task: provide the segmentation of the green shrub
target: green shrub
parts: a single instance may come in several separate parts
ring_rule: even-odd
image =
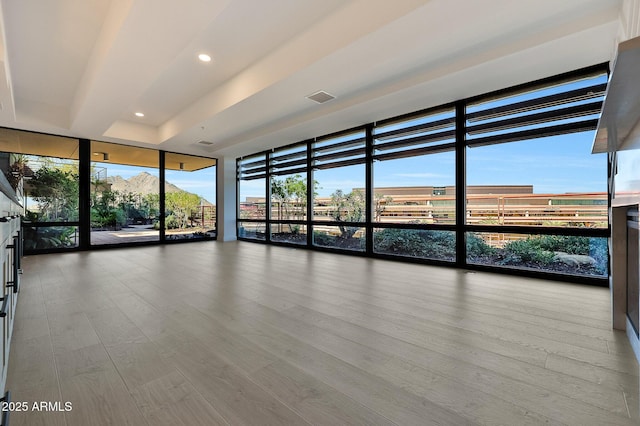
[[[180,222],[174,215],[167,215],[165,219],[165,225],[166,229],[175,229],[180,228],[181,223]]]
[[[377,251],[388,253],[394,253],[412,256],[423,256],[428,250],[428,246],[415,230],[386,228],[374,234],[374,245]]]
[[[530,238],[523,240],[512,241],[506,244],[503,250],[504,256],[502,264],[517,264],[525,262],[533,262],[545,265],[553,263],[555,254],[551,251],[547,250],[542,247],[542,239],[538,237]]]
[[[590,238],[590,246],[589,255],[596,260],[596,268],[597,272],[603,275],[608,275],[608,260],[609,262],[608,239],[606,238]]]
[[[541,249],[554,252],[557,251],[573,254],[587,255],[590,250],[590,237],[574,236],[546,235],[542,236],[536,237],[537,243]]]
[[[466,244],[467,254],[469,257],[476,258],[482,256],[491,256],[496,254],[497,250],[489,245],[480,237],[471,233],[466,235]]]
[[[453,259],[455,256],[455,236],[453,232],[432,230],[424,230],[402,229],[387,228],[374,233],[374,246],[377,252],[403,255],[415,257],[421,257],[439,259]]]
[[[76,229],[73,227],[42,227],[38,228],[32,227],[24,227],[24,250],[38,250],[58,248],[74,247],[76,243],[75,238]]]
[[[335,241],[336,237],[332,236],[320,231],[314,231],[313,236],[313,240],[316,245],[327,246],[331,246],[335,245]]]
[[[111,208],[104,210],[91,208],[91,227],[95,228],[110,227],[122,226],[126,224],[126,218],[124,212],[120,209],[115,208]]]

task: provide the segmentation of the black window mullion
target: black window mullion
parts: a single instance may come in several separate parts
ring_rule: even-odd
[[[464,101],[459,101],[456,105],[456,156],[455,160],[456,166],[456,178],[455,182],[456,186],[456,202],[455,200],[456,208],[455,214],[456,220],[456,265],[461,268],[467,267],[467,256],[465,231],[466,217],[466,149],[465,143],[466,133],[466,120],[465,116],[466,106]]]
[[[160,181],[159,196],[160,220],[159,221],[159,240],[164,243],[165,240],[166,206],[165,175],[166,177],[165,168],[165,151],[159,151],[159,177]]]
[[[365,214],[365,253],[370,256],[373,255],[374,250],[373,243],[373,222],[374,196],[373,165],[373,124],[368,124],[365,129],[366,133],[366,145],[365,180],[365,201],[366,205]]]
[[[312,247],[313,243],[313,229],[312,224],[314,208],[314,198],[315,186],[313,174],[312,161],[312,151],[313,143],[311,140],[306,143],[307,148],[306,153],[307,168],[306,172],[307,180],[307,218],[306,222],[307,230],[307,247]]]
[[[91,224],[91,145],[91,141],[86,139],[80,139],[79,142],[79,216],[79,249],[86,250],[90,248]]]
[[[270,244],[271,240],[271,219],[272,211],[271,182],[271,171],[270,169],[272,152],[266,152],[265,157],[266,164],[265,181],[265,194],[266,198],[265,202],[266,206],[265,219],[265,241]]]
[[[241,183],[240,174],[240,167],[241,159],[237,158],[236,161],[236,176],[237,174],[236,183],[236,239],[239,235],[239,224],[241,220],[240,215],[241,217],[240,210],[240,187]]]

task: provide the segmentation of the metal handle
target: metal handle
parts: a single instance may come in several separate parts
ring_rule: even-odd
[[[19,236],[13,236],[14,244],[10,244],[5,247],[13,249],[13,262],[12,266],[13,272],[12,280],[7,282],[6,287],[13,287],[13,292],[18,294],[19,288],[19,276],[20,271],[19,262]]]

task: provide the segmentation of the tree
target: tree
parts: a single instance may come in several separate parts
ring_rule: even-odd
[[[166,208],[174,217],[177,223],[177,228],[187,228],[189,225],[189,220],[192,216],[194,211],[195,211],[199,208],[201,200],[201,196],[184,191],[180,191],[178,192],[172,192],[166,193]]]
[[[287,176],[284,180],[276,178],[272,179],[271,184],[271,200],[278,202],[279,214],[279,219],[292,219],[291,214],[295,220],[298,216],[303,215],[306,208],[307,187],[306,180],[297,174],[293,176]]]
[[[120,196],[119,191],[105,190],[98,192],[94,192],[91,196],[91,226],[96,228],[121,226],[126,224],[126,218],[122,209],[115,207]]]
[[[329,211],[329,215],[337,222],[364,222],[366,218],[366,199],[364,191],[360,190],[354,190],[346,194],[340,189],[334,192],[331,196],[333,209]],[[373,212],[375,221],[379,221],[382,214],[386,208],[386,204],[392,201],[392,198],[376,193],[374,196],[374,201]],[[361,227],[357,226],[339,225],[342,238],[351,238],[357,231]]]
[[[338,223],[353,222],[364,222],[366,214],[366,205],[364,192],[360,190],[354,190],[346,195],[342,190],[338,189],[331,196],[333,210],[332,208],[328,214]],[[360,226],[351,226],[344,224],[340,224],[339,227],[341,234],[341,238],[352,238],[354,234],[359,230]]]
[[[301,175],[297,174],[292,176],[288,176],[284,179],[273,178],[271,181],[271,200],[278,204],[278,219],[300,219],[304,217],[306,213],[307,203],[307,181]],[[314,195],[316,195],[316,191],[318,187],[318,182],[314,180]],[[290,231],[292,229],[289,223]]]
[[[156,218],[159,214],[159,194],[147,194],[142,197],[140,209],[144,212],[146,218],[151,219]]]
[[[55,168],[45,165],[36,171],[29,182],[30,188],[29,195],[37,202],[40,213],[40,220],[47,221],[56,221],[65,220],[69,221],[78,220],[79,190],[79,183],[78,174],[72,170],[63,170],[60,168]]]

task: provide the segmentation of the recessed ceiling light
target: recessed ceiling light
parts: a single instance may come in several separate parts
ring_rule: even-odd
[[[202,53],[198,55],[198,59],[203,62],[209,62],[211,61],[211,57],[207,54]]]
[[[136,112],[135,115],[138,117],[144,117],[144,113],[140,112]]]

